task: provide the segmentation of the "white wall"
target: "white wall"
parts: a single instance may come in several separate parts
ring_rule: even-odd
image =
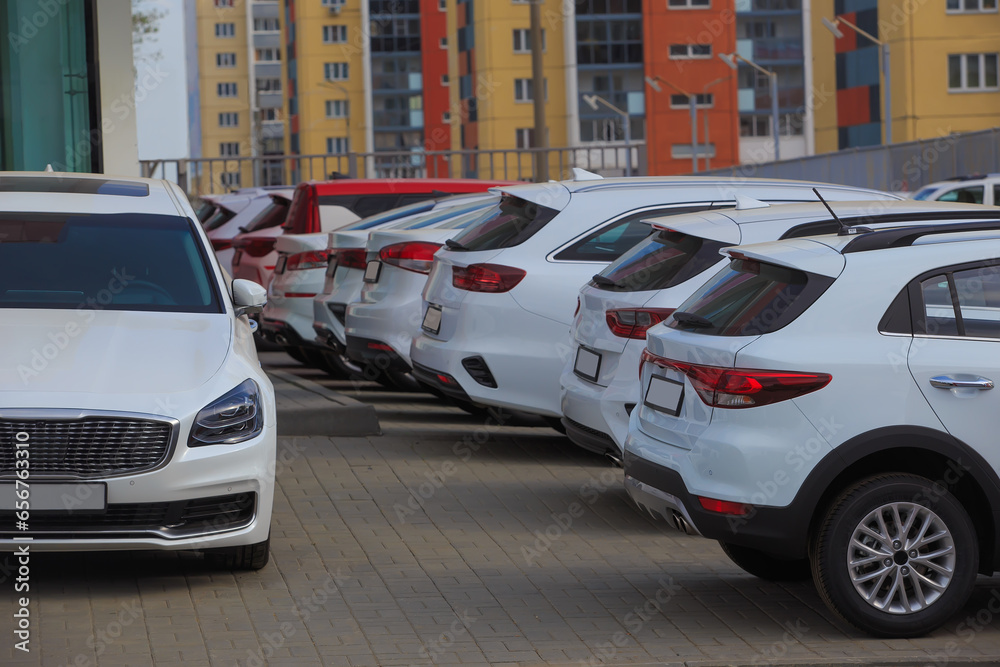
[[[103,165],[105,174],[133,176],[139,176],[137,123],[136,119],[130,0],[96,0],[96,11],[100,97],[102,125]]]

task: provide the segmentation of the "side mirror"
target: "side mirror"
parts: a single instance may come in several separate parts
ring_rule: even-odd
[[[235,279],[232,284],[232,295],[235,308],[235,313],[238,318],[245,314],[261,312],[267,300],[267,292],[265,288],[255,282],[243,279]]]

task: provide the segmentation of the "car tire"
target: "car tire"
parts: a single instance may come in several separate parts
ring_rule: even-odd
[[[887,637],[911,637],[923,635],[942,625],[966,604],[974,586],[979,564],[979,551],[975,527],[963,505],[947,490],[925,478],[909,474],[885,474],[861,480],[845,490],[830,506],[811,544],[811,561],[814,581],[823,600],[832,611],[848,623],[870,634]]]
[[[209,551],[209,556],[221,568],[232,570],[259,570],[265,567],[269,561],[269,550],[270,534],[264,541],[252,544],[235,547],[222,548]]]
[[[739,567],[746,572],[754,576],[767,581],[802,581],[810,579],[812,575],[808,558],[788,560],[778,558],[773,555],[752,548],[720,541],[719,543],[724,553]]]

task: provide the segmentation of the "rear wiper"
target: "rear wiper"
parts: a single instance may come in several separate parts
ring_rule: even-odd
[[[240,232],[245,233],[249,233],[247,232],[251,231],[244,226],[239,226],[238,228]]]
[[[681,324],[698,328],[710,328],[715,326],[711,321],[706,318],[696,314],[683,311],[674,311],[673,315],[674,319],[681,323]]]
[[[466,251],[470,251],[470,249],[461,243],[452,239],[447,239],[444,244],[450,249],[455,250]]]
[[[612,279],[606,277],[600,274],[595,274],[592,278],[593,282],[597,284],[598,286],[619,288],[623,287],[619,282]]]

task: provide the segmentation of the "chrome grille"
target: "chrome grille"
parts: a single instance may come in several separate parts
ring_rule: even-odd
[[[112,417],[90,417],[81,419],[57,420],[0,419],[0,476],[11,476],[15,470],[15,435],[22,431],[27,433],[30,456],[30,475],[35,476],[53,476],[96,477],[135,473],[155,468],[163,462],[168,454],[172,438],[172,424],[161,421]]]

